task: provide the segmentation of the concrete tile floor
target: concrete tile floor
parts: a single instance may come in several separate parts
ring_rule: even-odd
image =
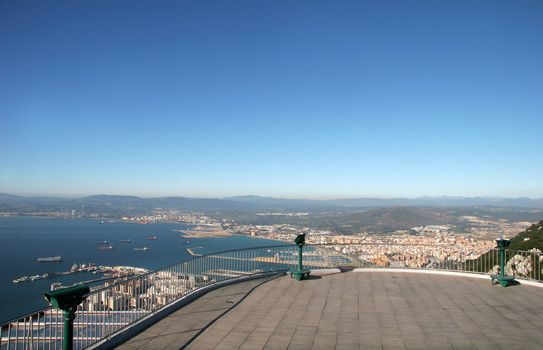
[[[300,282],[284,277],[266,283],[258,287],[241,303],[221,318],[193,341],[187,348],[195,349],[433,349],[543,349],[542,325],[543,319],[543,288],[522,285],[503,288],[488,281],[464,277],[382,271],[384,272],[354,272],[340,273]]]
[[[206,294],[190,304],[171,314],[139,334],[117,347],[116,349],[123,350],[170,349],[175,350],[179,349],[185,345],[200,332],[220,316],[232,308],[255,287],[265,282],[270,279],[258,279],[227,286],[217,289]],[[215,334],[225,336],[224,342],[227,341],[226,337],[232,337],[235,333],[224,330],[216,329]]]
[[[178,349],[185,347],[192,349],[412,349],[543,349],[543,288],[521,285],[504,288],[484,280],[465,277],[381,271],[383,272],[353,272],[337,273],[299,282],[286,276],[264,282],[260,280],[241,283],[213,291],[162,320],[122,345],[117,349]],[[245,297],[235,308],[233,304]]]

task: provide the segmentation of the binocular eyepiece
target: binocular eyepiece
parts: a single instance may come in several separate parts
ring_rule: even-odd
[[[46,299],[53,307],[58,308],[62,310],[67,310],[72,309],[76,307],[87,297],[90,292],[90,287],[82,285],[77,285],[79,286],[74,286],[60,289],[44,293]]]
[[[295,239],[295,244],[301,247],[301,246],[305,245],[305,235],[307,234],[303,233],[305,234],[299,234]]]

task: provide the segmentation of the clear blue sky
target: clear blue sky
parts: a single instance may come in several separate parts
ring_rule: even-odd
[[[452,195],[543,196],[543,1],[235,1],[23,1],[0,1],[0,192],[20,194],[74,195],[101,194],[220,196],[248,194],[314,198]]]

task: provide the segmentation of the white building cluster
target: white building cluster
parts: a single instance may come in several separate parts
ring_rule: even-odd
[[[89,296],[86,302],[87,306],[87,311],[108,311],[152,310],[166,305],[174,300],[178,299],[191,291],[211,282],[211,279],[205,275],[193,275],[185,274],[173,271],[160,271],[153,274],[143,276],[115,285],[113,281],[105,284],[105,286],[112,286]]]

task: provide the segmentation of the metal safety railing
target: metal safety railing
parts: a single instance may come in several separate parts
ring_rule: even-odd
[[[73,349],[81,349],[91,347],[98,342],[111,338],[115,333],[125,329],[190,294],[200,289],[226,280],[268,272],[277,272],[295,269],[298,261],[298,247],[294,245],[282,245],[226,251],[199,256],[159,270],[113,283],[109,282],[103,287],[93,290],[78,308],[73,331]],[[430,246],[397,244],[324,244],[320,245],[306,245],[303,249],[303,269],[385,267],[458,271],[486,274],[492,274],[498,264],[498,249],[492,249],[482,254],[474,254],[466,251],[465,247],[450,245],[440,245]],[[63,329],[62,311],[48,307],[33,313],[23,316],[1,325],[0,349],[61,349]],[[508,273],[523,278],[541,281],[541,268],[542,258],[540,252],[506,251]]]
[[[495,248],[484,251],[476,252],[465,246],[452,244],[429,245],[411,244],[378,244],[369,243],[365,244],[323,244],[319,246],[342,254],[350,258],[355,267],[424,269],[475,273],[488,275],[497,273],[499,269],[499,249]],[[512,250],[506,249],[505,254],[505,273],[518,278],[543,282],[541,267],[543,263],[543,254],[537,250],[528,251]]]
[[[73,323],[73,344],[75,349],[86,348],[101,340],[106,339],[118,331],[164,308],[195,290],[226,280],[271,271],[285,271],[296,265],[298,248],[293,245],[284,245],[227,251],[205,255],[116,283],[111,283],[101,288],[92,291],[77,309],[77,316]],[[49,307],[1,325],[0,349],[62,349],[63,321],[63,312]],[[306,261],[312,268],[327,267],[333,265],[329,258],[324,257],[320,259],[310,258]]]

